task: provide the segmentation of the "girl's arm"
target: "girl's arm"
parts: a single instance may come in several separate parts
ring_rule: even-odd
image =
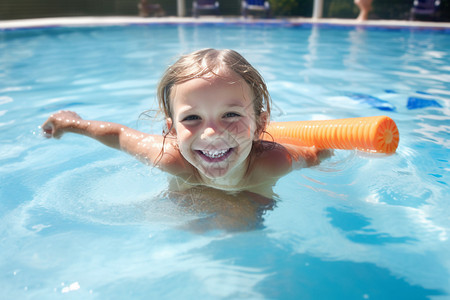
[[[110,147],[121,150],[129,143],[124,142],[124,137],[130,137],[132,136],[136,138],[140,135],[141,139],[143,134],[119,124],[107,122],[99,121],[83,120],[79,115],[74,112],[68,111],[61,111],[52,115],[48,119],[42,126],[43,131],[45,136],[49,138],[52,137],[57,139],[61,138],[64,133],[68,132],[75,133],[87,136],[97,140],[102,143]]]
[[[264,152],[258,157],[257,169],[258,171],[254,173],[264,177],[268,176],[273,178],[277,177],[278,178],[283,176],[293,170],[313,166],[319,164],[322,160],[332,156],[332,150],[320,150],[315,147],[304,147],[290,144],[269,142],[262,142]]]
[[[120,124],[108,122],[84,120],[75,112],[67,111],[61,111],[52,115],[48,119],[42,126],[44,134],[48,138],[52,137],[58,139],[66,132],[76,133],[90,137],[112,148],[124,151],[144,162],[152,165],[160,158],[162,159],[158,162],[158,166],[167,171],[175,173],[182,165],[177,151],[175,151],[169,142],[164,143],[162,136],[148,134],[132,129]],[[162,156],[163,145],[165,146],[164,155]]]
[[[332,150],[326,149],[322,150],[315,147],[306,147],[289,144],[282,144],[284,148],[288,151],[292,159],[292,168],[297,169],[303,167],[308,167],[312,166],[317,165],[323,160],[330,157],[332,154]]]

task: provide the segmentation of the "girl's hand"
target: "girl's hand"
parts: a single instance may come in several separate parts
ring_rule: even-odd
[[[83,119],[80,116],[74,112],[70,111],[61,111],[54,114],[49,117],[46,122],[43,123],[42,128],[44,136],[48,138],[52,137],[58,139],[64,134],[67,128],[73,127]]]

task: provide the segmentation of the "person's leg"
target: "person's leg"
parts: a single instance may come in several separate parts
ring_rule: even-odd
[[[360,11],[360,13],[357,18],[358,21],[363,21],[368,19],[368,15],[370,11],[372,8],[372,0],[354,0],[354,3],[359,7]]]

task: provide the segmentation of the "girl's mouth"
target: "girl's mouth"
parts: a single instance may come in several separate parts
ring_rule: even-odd
[[[220,162],[224,160],[230,156],[234,149],[235,148],[227,148],[229,149],[217,150],[196,150],[197,153],[205,160],[209,162]]]

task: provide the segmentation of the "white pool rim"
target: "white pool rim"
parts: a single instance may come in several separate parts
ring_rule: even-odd
[[[176,17],[148,18],[124,16],[93,17],[67,17],[7,20],[0,21],[0,30],[27,28],[52,27],[104,26],[125,25],[166,24],[201,24],[205,23],[216,24],[259,24],[300,25],[317,24],[341,26],[373,27],[398,28],[438,29],[445,30],[450,29],[450,23],[442,22],[431,22],[398,20],[378,20],[358,21],[354,19],[331,19],[325,18],[321,19],[303,18],[263,19],[245,19],[241,17],[223,17],[203,16],[199,18],[184,18]]]

